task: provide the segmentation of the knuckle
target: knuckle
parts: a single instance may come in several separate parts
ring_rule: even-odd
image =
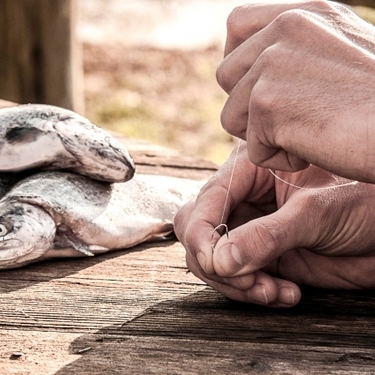
[[[302,9],[292,9],[282,13],[275,18],[273,22],[274,32],[279,35],[293,35],[299,30],[303,27],[305,23],[310,22],[309,20],[310,16],[310,12]]]
[[[335,10],[335,9],[342,8],[342,6],[338,3],[329,1],[315,0],[314,0],[309,2],[305,5],[305,9],[308,10],[314,10],[314,12],[319,13],[331,12]]]
[[[282,245],[285,241],[287,235],[283,229],[277,221],[269,220],[265,223],[258,223],[255,227],[250,239],[251,256],[251,261],[255,264],[262,266],[269,264],[274,259],[276,254],[280,253]]]
[[[232,126],[231,124],[233,116],[232,116],[230,112],[225,105],[221,112],[220,117],[221,124],[223,128],[226,132],[230,133],[231,128]]]
[[[188,225],[184,234],[184,246],[187,252],[194,255],[198,252],[197,251],[198,247],[196,242],[197,240],[195,231],[194,226],[190,225]]]
[[[224,59],[219,65],[216,72],[216,79],[221,88],[226,92],[229,93],[232,88],[232,75],[230,69],[228,69],[228,64],[226,59]]]
[[[246,128],[248,116],[248,111],[235,110],[229,105],[225,105],[221,113],[220,118],[221,124],[224,130],[228,133],[238,137],[243,138],[246,136]]]
[[[244,18],[246,18],[250,6],[249,5],[245,5],[243,6],[239,6],[235,7],[229,15],[227,19],[227,30],[229,35],[236,37],[241,37],[243,33],[243,27],[244,21],[243,23]]]
[[[257,117],[258,118],[262,118],[267,115],[267,122],[270,122],[273,114],[276,108],[276,103],[277,97],[269,87],[268,82],[264,79],[259,79],[255,85],[254,85],[249,104],[249,110],[251,118]]]

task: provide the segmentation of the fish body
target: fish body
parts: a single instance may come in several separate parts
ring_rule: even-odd
[[[87,119],[69,110],[49,105],[30,104],[0,109],[0,172],[6,172],[10,171],[15,172],[39,168],[47,170],[66,170],[87,176],[100,181],[116,182],[127,181],[133,177],[135,169],[133,161],[125,148],[111,135],[93,124]]]
[[[131,181],[110,184],[96,181],[83,176],[65,172],[53,171],[37,173],[17,183],[0,201],[0,227],[4,230],[0,237],[0,269],[15,268],[39,260],[56,257],[92,255],[118,249],[128,248],[143,242],[162,238],[173,232],[173,220],[176,213],[183,204],[197,195],[202,182],[164,176],[136,175]],[[30,236],[30,230],[34,227],[34,233]],[[50,229],[53,221],[54,231]],[[19,207],[16,213],[13,207]]]

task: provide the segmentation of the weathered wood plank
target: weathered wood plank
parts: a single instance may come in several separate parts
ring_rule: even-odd
[[[319,347],[311,348],[299,345],[280,345],[249,343],[234,343],[226,341],[214,341],[179,339],[171,339],[159,337],[137,338],[129,337],[125,340],[109,340],[105,337],[87,336],[78,338],[73,344],[71,349],[74,353],[87,347],[91,349],[56,373],[56,375],[66,375],[75,373],[84,374],[167,374],[184,374],[188,375],[217,374],[256,374],[289,375],[302,374],[311,375],[334,374],[340,375],[367,374],[374,374],[374,366],[375,350],[369,350],[364,351]],[[111,366],[108,373],[108,363],[115,363],[117,366]]]
[[[0,335],[1,339],[0,344],[0,375],[7,375],[13,374],[22,375],[32,375],[53,374],[63,368],[68,364],[80,358],[80,355],[74,354],[70,347],[72,342],[79,338],[79,334],[67,333],[45,332],[14,330],[1,330]]]
[[[177,243],[167,242],[159,245],[155,243],[139,246],[133,250],[116,252],[91,258],[44,262],[17,270],[0,272],[0,328],[12,329],[45,330],[76,332],[88,332],[109,325],[120,325],[137,316],[146,309],[167,299],[186,296],[203,288],[204,284],[186,272],[182,248]]]
[[[160,146],[154,145],[149,142],[141,140],[130,139],[117,133],[109,132],[113,135],[122,143],[127,147],[136,164],[138,174],[139,173],[168,175],[182,178],[186,178],[200,180],[205,180],[211,177],[218,167],[217,165],[209,161],[200,159],[187,155],[183,155],[175,150]]]
[[[42,331],[76,334],[70,346],[70,354],[86,348],[92,348],[75,361],[61,368],[56,374],[95,374],[106,369],[108,374],[122,373],[126,367],[126,374],[139,374],[139,368],[149,369],[145,373],[179,374],[226,373],[231,369],[231,373],[304,374],[371,374],[375,363],[375,303],[372,291],[330,291],[306,289],[301,304],[293,310],[273,310],[230,301],[208,288],[190,274],[186,274],[182,248],[179,244],[168,243],[158,248],[151,244],[132,251],[109,254],[94,258],[48,262],[15,271],[7,271],[0,274],[1,285],[0,296],[0,333],[6,337],[14,330],[25,335]],[[59,356],[66,355],[67,346],[56,343],[55,349]],[[2,350],[3,365],[10,366],[14,363]]]
[[[187,272],[182,245],[173,240],[164,242],[143,244],[132,249],[114,252],[91,258],[53,260],[19,269],[0,272],[0,374],[125,374],[281,374],[327,374],[348,375],[373,374],[375,366],[375,296],[372,291],[337,291],[304,288],[302,301],[297,307],[287,310],[274,310],[229,301]],[[127,146],[136,161],[139,172],[167,174],[190,178],[209,178],[217,167],[210,163],[180,155],[175,151],[117,135]],[[11,356],[18,351],[22,356]]]

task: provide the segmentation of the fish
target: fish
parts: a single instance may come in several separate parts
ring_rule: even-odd
[[[106,131],[93,124],[87,119],[72,111],[55,106],[40,104],[27,104],[0,109],[0,172],[16,172],[40,169],[47,170],[63,170],[87,176],[100,181],[113,182],[122,182],[130,180],[135,172],[135,166],[133,160],[124,146]]]
[[[34,174],[23,179],[10,188],[0,201],[0,269],[16,268],[41,260],[64,257],[90,256],[115,250],[128,248],[147,241],[161,240],[173,232],[173,224],[174,216],[183,204],[196,197],[204,182],[167,176],[137,174],[128,182],[107,183],[93,180],[85,176],[63,171],[47,171]]]

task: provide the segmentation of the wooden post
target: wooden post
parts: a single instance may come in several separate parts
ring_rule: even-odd
[[[82,61],[79,44],[74,37],[75,18],[75,0],[0,0],[0,98],[22,103],[46,103],[68,108],[83,114],[84,110],[83,83],[83,74]]]

